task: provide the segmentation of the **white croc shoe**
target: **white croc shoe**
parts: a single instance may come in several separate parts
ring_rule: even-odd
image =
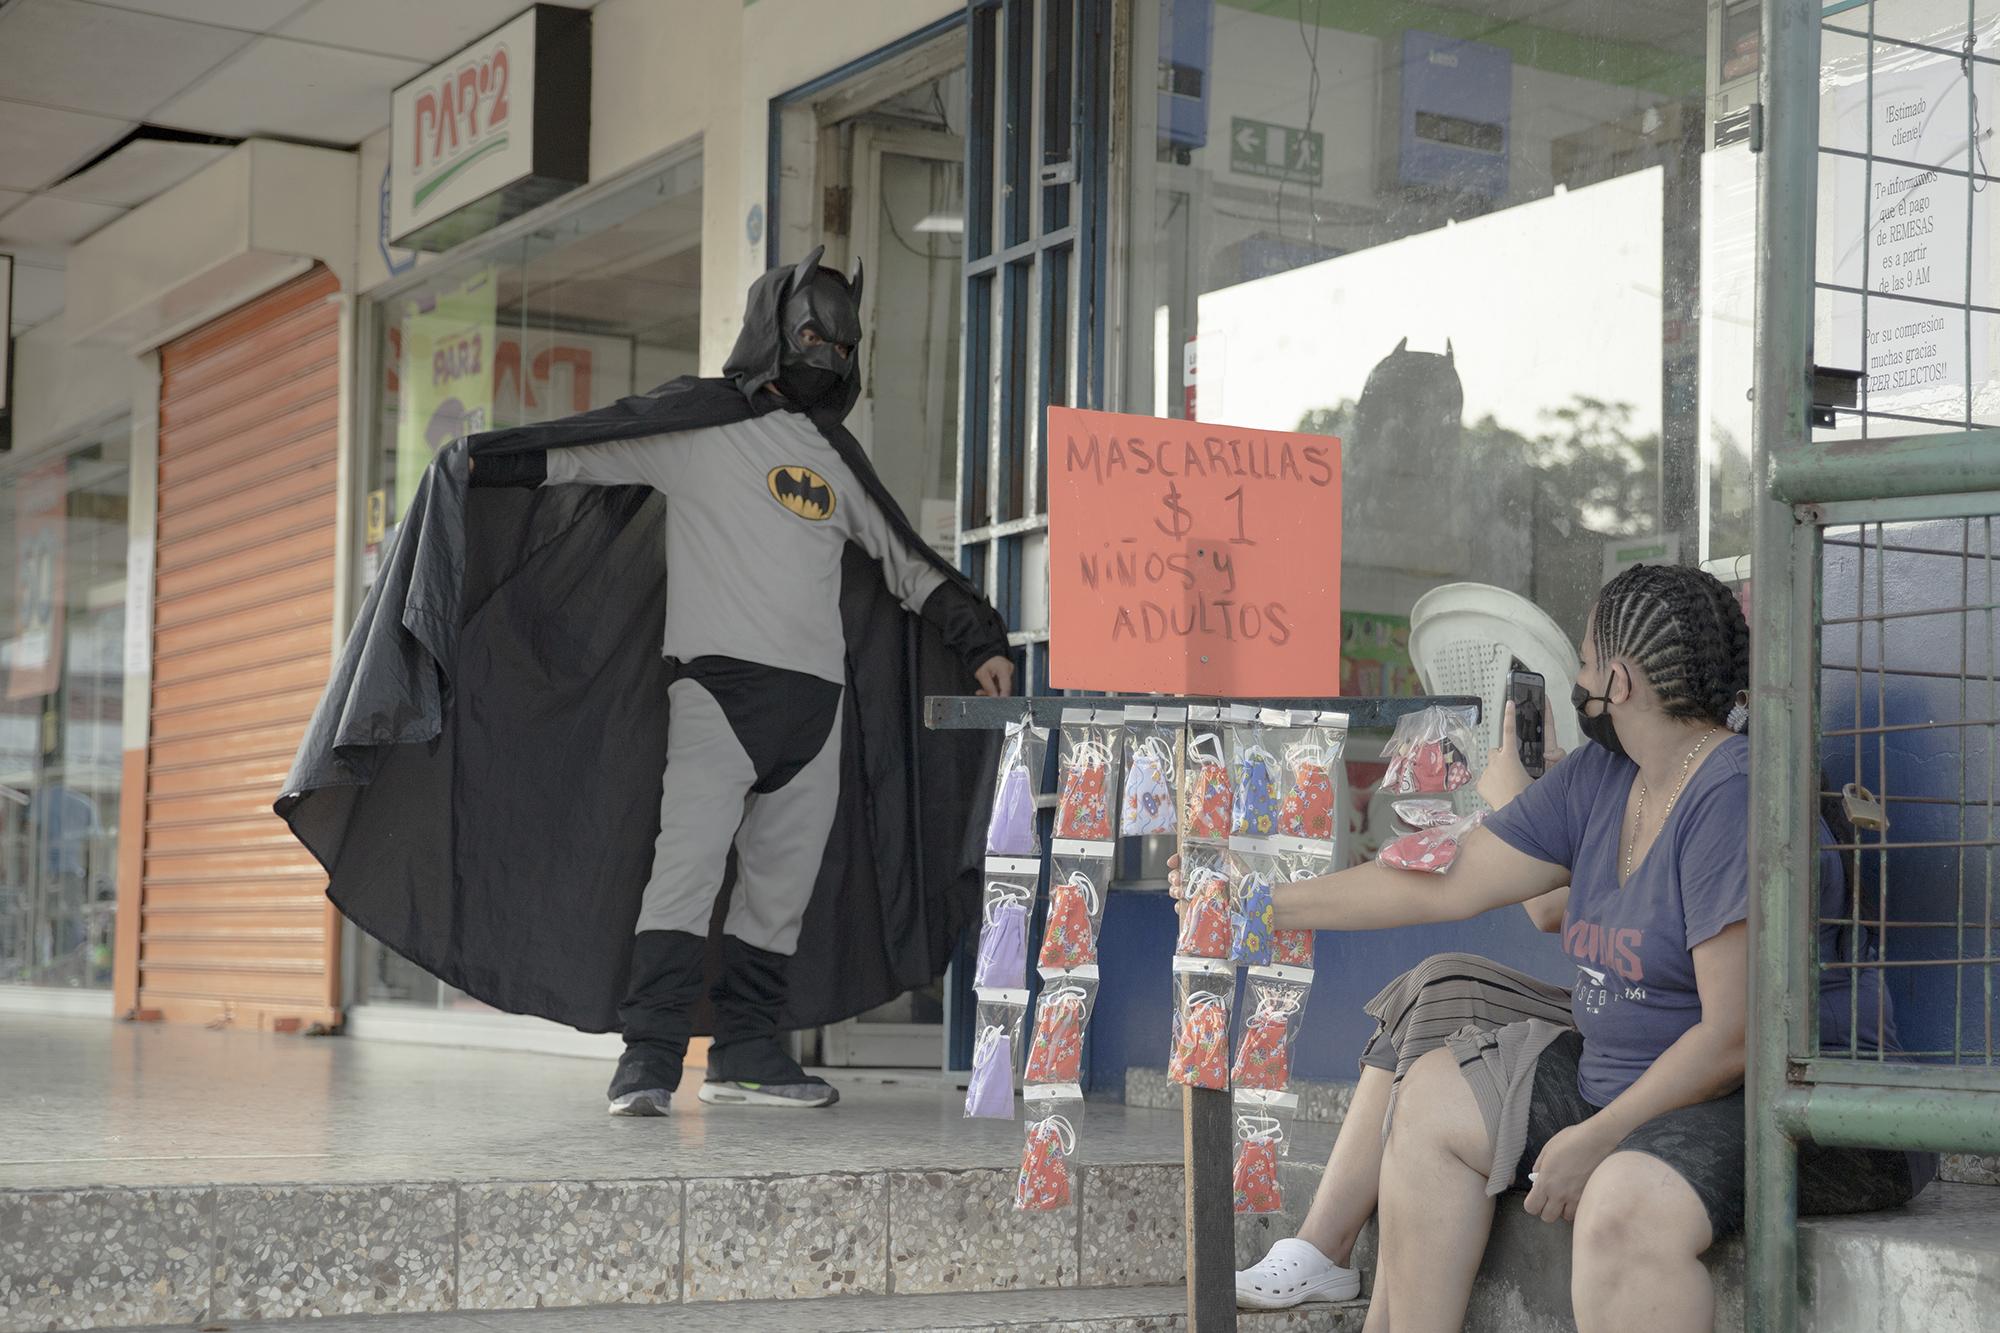
[[[1260,1263],[1236,1273],[1236,1291],[1238,1306],[1265,1310],[1286,1309],[1308,1301],[1327,1302],[1351,1300],[1359,1296],[1360,1273],[1333,1263],[1311,1244],[1295,1237],[1278,1241]]]

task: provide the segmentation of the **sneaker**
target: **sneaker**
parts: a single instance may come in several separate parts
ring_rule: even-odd
[[[632,1117],[663,1117],[668,1115],[671,1092],[664,1089],[646,1089],[615,1096],[610,1101],[608,1111],[611,1116]]]
[[[1329,1302],[1350,1300],[1359,1296],[1360,1273],[1335,1264],[1310,1243],[1294,1237],[1278,1241],[1261,1262],[1236,1274],[1237,1304],[1246,1308],[1267,1310],[1286,1309],[1308,1301]]]
[[[713,1105],[749,1105],[793,1109],[814,1109],[832,1106],[839,1101],[839,1091],[823,1080],[809,1075],[801,1075],[802,1082],[766,1083],[746,1081],[708,1081],[703,1083],[697,1095],[702,1103]]]
[[[610,1116],[660,1117],[668,1115],[672,1090],[678,1085],[680,1071],[679,1062],[669,1055],[645,1046],[628,1046],[622,1054],[607,1093]]]

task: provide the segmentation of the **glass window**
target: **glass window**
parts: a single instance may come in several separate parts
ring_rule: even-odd
[[[1698,306],[1702,263],[1708,4],[1687,0],[1644,6],[1589,2],[1536,13],[1500,4],[1338,6],[1306,1],[1158,0],[1140,6],[1138,49],[1154,56],[1134,92],[1125,399],[1130,410],[1249,426],[1336,434],[1344,440],[1344,638],[1370,650],[1348,662],[1349,690],[1411,679],[1394,651],[1401,619],[1425,589],[1461,578],[1492,582],[1526,595],[1573,627],[1611,564],[1646,538],[1690,559],[1696,554]]]
[[[591,409],[698,369],[701,301],[702,160],[690,154],[614,190],[492,243],[471,246],[421,271],[420,279],[373,303],[376,403],[367,466],[369,497],[363,513],[363,581],[371,583],[383,544],[436,450],[467,432],[547,420]],[[369,938],[361,948],[359,999],[451,1008],[484,1008]]]
[[[0,589],[0,677],[5,683],[0,703],[0,983],[96,989],[111,985],[120,800],[130,426],[120,424],[85,449],[11,468],[0,476],[0,544],[14,570]]]

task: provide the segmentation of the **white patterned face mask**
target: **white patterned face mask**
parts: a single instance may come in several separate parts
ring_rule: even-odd
[[[1168,833],[1174,830],[1174,808],[1171,775],[1171,757],[1163,744],[1156,739],[1148,739],[1135,747],[1125,776],[1121,832],[1130,836]]]

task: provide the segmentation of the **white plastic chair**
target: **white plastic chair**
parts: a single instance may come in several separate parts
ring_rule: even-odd
[[[1435,588],[1418,599],[1410,615],[1409,653],[1425,693],[1436,695],[1472,695],[1482,700],[1482,725],[1475,730],[1475,752],[1470,758],[1473,773],[1483,772],[1489,750],[1498,744],[1509,673],[1513,660],[1544,677],[1549,697],[1546,719],[1561,750],[1573,752],[1583,741],[1568,694],[1579,664],[1575,649],[1550,616],[1523,596],[1492,585],[1460,581]]]

